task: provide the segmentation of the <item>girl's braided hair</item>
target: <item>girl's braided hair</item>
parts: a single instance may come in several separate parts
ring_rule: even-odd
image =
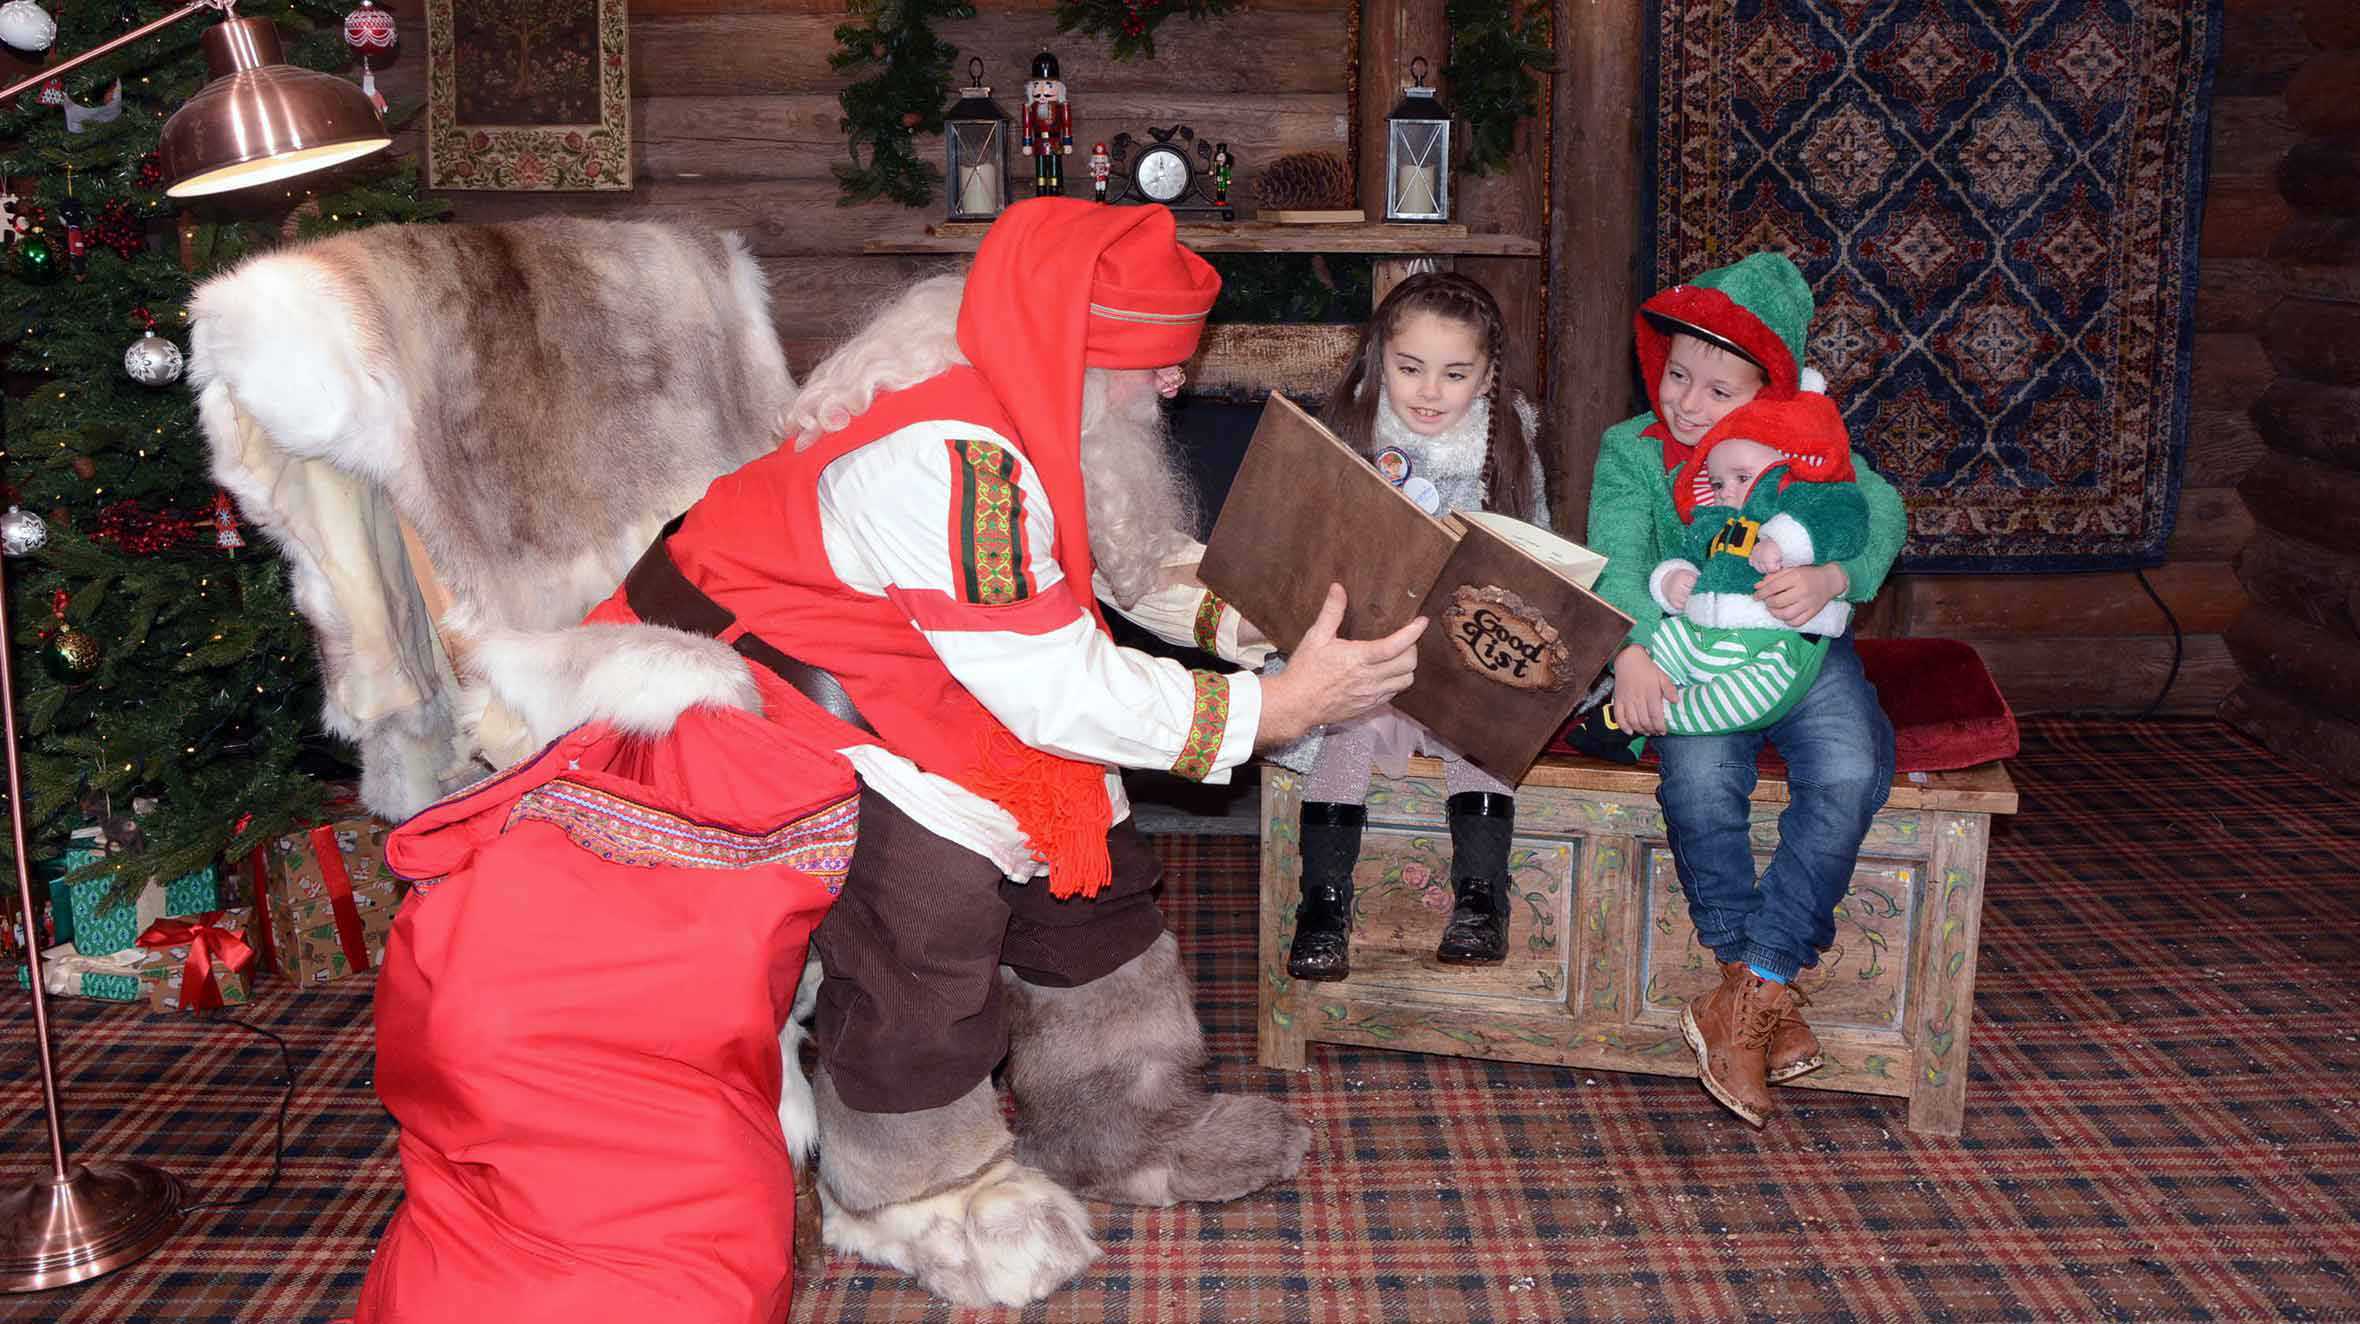
[[[1508,393],[1500,368],[1505,332],[1503,315],[1494,297],[1480,282],[1455,272],[1421,272],[1404,279],[1389,292],[1363,328],[1358,348],[1326,400],[1322,421],[1358,453],[1372,461],[1376,411],[1383,406],[1381,389],[1371,385],[1382,381],[1386,346],[1412,314],[1425,311],[1473,328],[1491,375],[1485,394],[1491,407],[1483,477],[1487,508],[1522,519],[1533,515],[1536,493],[1531,491],[1532,441],[1507,405]],[[1503,428],[1503,413],[1515,422]]]

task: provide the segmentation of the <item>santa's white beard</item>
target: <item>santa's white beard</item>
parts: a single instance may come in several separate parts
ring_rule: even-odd
[[[1152,373],[1092,368],[1085,371],[1080,446],[1093,560],[1118,604],[1128,607],[1160,586],[1167,561],[1194,540],[1196,505],[1193,486],[1179,465]]]

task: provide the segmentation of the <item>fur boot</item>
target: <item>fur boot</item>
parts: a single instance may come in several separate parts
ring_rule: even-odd
[[[814,1091],[822,1136],[818,1185],[826,1245],[912,1274],[929,1292],[956,1305],[1020,1307],[1045,1297],[1091,1264],[1101,1252],[1088,1235],[1088,1217],[1080,1201],[1040,1171],[1018,1160],[989,1079],[948,1106],[909,1114],[866,1113],[845,1106],[824,1069],[814,1076]]]
[[[1098,980],[1072,989],[1027,984],[1004,973],[1011,993],[1011,1052],[1006,1076],[1018,1109],[1018,1155],[1092,1200],[1151,1205],[1234,1199],[1296,1174],[1310,1145],[1310,1128],[1271,1098],[1208,1093],[1202,1035],[1173,938],[1166,933],[1138,957]]]

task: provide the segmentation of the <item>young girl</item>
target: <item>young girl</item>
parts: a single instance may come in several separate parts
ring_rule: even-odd
[[[1542,477],[1534,436],[1538,412],[1521,394],[1504,388],[1497,366],[1505,334],[1499,305],[1480,283],[1456,273],[1422,273],[1401,281],[1379,305],[1363,332],[1359,351],[1329,396],[1323,422],[1434,515],[1460,509],[1497,511],[1545,525]],[[1309,774],[1301,815],[1302,897],[1288,969],[1299,980],[1337,980],[1347,976],[1353,866],[1358,858],[1369,779],[1378,768],[1399,776],[1408,755],[1421,748],[1445,760],[1455,902],[1436,955],[1445,964],[1494,964],[1505,958],[1511,898],[1507,866],[1514,814],[1513,789],[1467,763],[1419,726],[1389,709],[1333,726],[1277,756],[1278,762]]]

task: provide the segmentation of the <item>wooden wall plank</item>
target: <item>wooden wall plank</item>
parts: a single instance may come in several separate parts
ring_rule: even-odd
[[[2316,711],[2299,701],[2266,686],[2250,682],[2238,686],[2220,708],[2222,718],[2277,753],[2343,781],[2360,784],[2360,723],[2346,722]]]
[[[1426,59],[1428,86],[1442,87],[1441,70],[1448,53],[1448,31],[1443,0],[1361,0],[1358,60],[1358,117],[1360,132],[1357,172],[1360,205],[1374,221],[1384,216],[1387,126],[1385,117],[1401,99],[1401,89],[1410,83],[1409,69],[1414,56]]]
[[[2018,715],[2064,712],[2139,713],[2161,693],[2172,663],[2173,641],[2168,635],[2100,638],[1981,638],[1968,640],[1984,660],[2002,692]],[[2185,636],[2179,671],[2157,712],[2169,716],[2210,716],[2239,680],[2237,665],[2220,634]]]
[[[1545,432],[1555,453],[1557,526],[1577,540],[1585,537],[1590,485],[1600,437],[1606,427],[1630,414],[1632,390],[1630,319],[1638,302],[1639,116],[1643,101],[1640,72],[1646,34],[1643,5],[1590,3],[1558,10],[1554,64],[1568,75],[1554,80],[1549,243],[1549,344],[1552,363]]]
[[[2266,446],[2252,419],[2246,411],[2209,409],[2191,411],[2183,484],[2192,487],[2233,486],[2261,456]]]
[[[2360,635],[2360,556],[2347,551],[2326,548],[2262,527],[2236,558],[2235,569],[2257,606],[2267,605],[2345,637],[2345,648],[2352,648],[2353,636]]]
[[[2256,523],[2235,487],[2196,488],[2183,487],[2172,535],[2167,543],[2166,554],[2169,562],[2229,560],[2252,537]]]
[[[1056,32],[1052,16],[1044,12],[980,14],[976,19],[939,26],[940,35],[960,48],[951,72],[963,82],[971,55],[984,61],[984,76],[1003,108],[1014,114],[1034,55],[1044,49],[1056,54],[1075,109],[1086,111],[1093,97],[1110,92],[1238,93],[1346,91],[1346,69],[1342,49],[1347,10],[1335,5],[1315,10],[1241,13],[1209,25],[1169,22],[1159,31],[1157,59],[1114,62],[1100,43]],[[718,13],[665,18],[648,17],[635,5],[630,34],[633,95],[642,97],[758,95],[783,92],[836,92],[855,79],[828,66],[843,13]]]
[[[2190,388],[2191,409],[2240,410],[2248,409],[2276,377],[2276,371],[2258,336],[2241,333],[2201,333],[2194,336]]]
[[[2360,719],[2360,651],[2350,633],[2329,630],[2267,605],[2257,605],[2242,616],[2224,638],[2246,677],[2289,695],[2300,696],[2305,705],[2348,721]]]
[[[840,106],[832,93],[647,98],[635,101],[633,129],[637,178],[648,181],[830,179],[832,167],[847,160]],[[1146,126],[1187,122],[1204,139],[1228,142],[1239,163],[1235,198],[1262,165],[1286,152],[1344,148],[1347,103],[1341,93],[1268,94],[1252,98],[1158,93],[1121,93],[1100,96],[1075,117],[1076,152],[1067,164],[1067,190],[1078,197],[1087,191],[1085,162],[1089,144],[1127,130],[1138,137]],[[941,166],[941,138],[929,135],[917,140],[921,154]],[[1011,170],[1024,178],[1026,162],[1012,139]]]
[[[485,191],[449,192],[458,220],[492,222],[546,215],[575,215],[668,222],[739,232],[757,257],[857,254],[867,240],[916,241],[939,212],[891,205],[837,207],[838,190],[833,180],[791,180],[756,183],[692,181],[650,181],[626,193],[516,193]]]
[[[2215,98],[2282,94],[2291,76],[2316,47],[2302,29],[2301,5],[2283,0],[2263,0],[2259,3],[2229,3],[2225,8],[2220,61],[2215,75]]]
[[[2207,262],[2219,259],[2264,257],[2270,254],[2272,243],[2296,213],[2280,195],[2274,181],[2243,184],[2230,184],[2208,190],[2199,241],[2200,258]]]
[[[2206,258],[2201,265],[2194,326],[2198,333],[2256,333],[2281,298],[2290,290],[2290,280],[2285,264],[2266,258]]]
[[[2258,523],[2309,541],[2335,546],[2360,546],[2360,472],[2272,451],[2266,455],[2237,486]]]
[[[2113,636],[2169,633],[2165,619],[2131,572],[2068,575],[1916,576],[1913,581],[1909,633],[1918,636]],[[2225,631],[2248,604],[2247,593],[2228,562],[2169,563],[2147,571],[2147,579],[2178,619],[2182,633],[2205,634]]]
[[[2212,135],[2209,163],[2210,188],[2230,184],[2274,186],[2276,165],[2300,136],[2288,115],[2283,95],[2255,96],[2216,96],[2212,104]]]
[[[696,15],[811,14],[842,16],[847,12],[847,0],[630,0],[632,17],[672,17]],[[1336,9],[1335,0],[1253,0],[1233,13],[1228,21],[1252,21],[1245,16],[1262,12]],[[974,0],[975,8],[982,14],[1017,13],[1045,13],[1054,9],[1057,0]],[[1167,42],[1167,35],[1191,25],[1176,17],[1157,30],[1159,57]],[[422,4],[424,0],[403,0],[412,4]],[[1213,20],[1215,27],[1224,20]]]
[[[2260,336],[2270,355],[2288,373],[2311,381],[2360,386],[2360,307],[2304,294],[2283,299]]]
[[[2360,386],[2331,386],[2284,376],[2275,381],[2249,411],[2258,434],[2269,446],[2291,454],[2309,456],[2347,469],[2360,470]]]

